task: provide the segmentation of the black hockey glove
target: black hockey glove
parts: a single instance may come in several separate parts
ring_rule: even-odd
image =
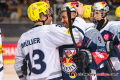
[[[25,59],[23,61],[23,65],[21,67],[22,73],[25,75],[27,75],[27,63]]]
[[[109,55],[111,55],[113,54],[113,41],[108,41],[105,43],[106,51]]]
[[[81,67],[85,68],[92,63],[92,55],[90,51],[85,49],[83,49],[79,51],[78,52],[79,55],[75,54],[74,56],[73,54],[73,61],[77,66],[79,68],[83,68]]]

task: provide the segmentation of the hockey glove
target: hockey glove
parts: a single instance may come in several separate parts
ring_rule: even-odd
[[[106,51],[109,55],[111,55],[113,54],[113,41],[108,41],[105,43]]]
[[[84,49],[80,50],[77,54],[73,55],[73,62],[77,65],[78,68],[82,68],[82,67],[85,68],[92,63],[92,55],[91,52],[89,50]],[[77,55],[78,54],[78,55]]]
[[[25,59],[23,60],[23,64],[21,68],[23,74],[26,75],[27,75],[27,63]]]

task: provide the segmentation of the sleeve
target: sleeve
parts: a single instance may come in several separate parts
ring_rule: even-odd
[[[115,43],[118,44],[119,43],[120,44],[120,29],[120,25],[112,25],[109,29],[110,32],[114,33],[117,37],[116,41],[115,40],[113,41],[118,43]],[[114,57],[120,57],[120,45],[116,45],[114,45],[113,48],[113,55],[110,56]],[[118,39],[118,40],[117,41],[117,39]],[[119,41],[119,42],[118,42],[118,41]]]
[[[66,33],[67,31],[68,30],[64,27],[59,27],[57,24],[56,26],[53,27],[52,25],[50,29],[51,33],[52,36],[51,37],[53,43],[57,46],[59,46],[67,44],[73,44],[73,42],[71,36],[71,35]],[[76,43],[82,40],[83,40],[84,37],[85,27],[84,27],[86,23],[83,19],[77,17],[74,22],[73,25],[72,29],[74,38],[75,38]]]
[[[85,37],[83,41],[82,42],[77,44],[77,46],[81,46],[80,45],[85,47],[83,48],[85,48],[89,49],[92,55],[93,59],[92,65],[91,63],[88,67],[89,68],[91,68],[96,70],[100,68],[104,67],[104,66],[106,63],[108,57],[105,49],[105,44],[103,39],[100,33],[98,32],[97,32],[93,31],[95,32],[90,33],[89,37]]]
[[[105,30],[101,33],[103,38],[105,42],[108,41],[113,41],[114,45],[118,45],[119,43],[119,38],[117,37],[119,37],[118,33],[119,27],[118,25],[113,24],[111,25],[110,26],[108,30]]]
[[[112,37],[112,39],[114,42],[114,44],[119,44],[119,36],[120,28],[119,30],[120,26],[118,25],[113,24],[113,26],[112,24],[108,30],[109,31],[113,34],[115,35]]]
[[[22,74],[21,67],[23,64],[23,59],[25,59],[25,57],[24,57],[22,48],[20,44],[21,40],[21,37],[18,42],[17,47],[15,58],[15,62],[14,67],[17,74],[20,80],[26,80],[24,75]]]

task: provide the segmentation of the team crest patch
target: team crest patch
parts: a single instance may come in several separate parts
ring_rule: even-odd
[[[104,34],[103,39],[106,41],[108,41],[109,38],[109,34]]]
[[[73,55],[77,52],[76,51],[74,48],[65,48],[63,51],[63,59],[61,60],[62,70],[63,71],[66,73],[68,73],[72,72],[77,69],[77,68],[76,64],[71,60],[73,59],[72,56]]]

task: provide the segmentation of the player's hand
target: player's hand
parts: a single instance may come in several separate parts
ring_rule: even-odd
[[[46,2],[49,6],[50,8],[50,4],[48,0],[39,0],[42,1]]]
[[[75,6],[77,5],[73,5],[75,9],[78,14],[78,17],[83,18],[84,11],[84,7],[83,4],[78,1],[77,0],[78,4],[78,7]]]
[[[23,74],[26,75],[27,75],[27,63],[25,59],[23,60],[23,64],[21,68]]]
[[[72,61],[76,64],[78,68],[85,68],[92,63],[92,56],[90,51],[88,50],[83,49],[79,51],[77,51],[79,52],[74,55],[73,56],[73,60]]]

